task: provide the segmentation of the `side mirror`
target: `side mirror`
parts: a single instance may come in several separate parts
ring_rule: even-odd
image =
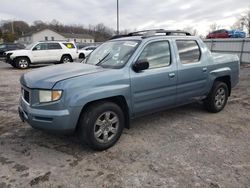
[[[149,68],[149,62],[148,61],[144,59],[145,60],[139,60],[133,64],[133,69],[135,72],[139,72],[143,70],[145,70]]]

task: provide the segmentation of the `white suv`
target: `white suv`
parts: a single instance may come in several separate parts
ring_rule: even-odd
[[[78,52],[76,46],[74,42],[50,41],[47,41],[43,42],[38,42],[30,45],[26,47],[27,48],[23,50],[19,50],[9,51],[5,52],[6,58],[6,63],[10,63],[13,67],[17,68],[24,69],[28,68],[30,64],[35,64],[56,63],[64,63],[71,62],[78,58]]]

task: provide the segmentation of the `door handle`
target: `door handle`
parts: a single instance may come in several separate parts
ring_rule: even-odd
[[[175,76],[175,73],[169,73],[169,77],[172,78],[176,77]]]
[[[207,67],[205,67],[203,68],[202,69],[203,72],[207,72]]]

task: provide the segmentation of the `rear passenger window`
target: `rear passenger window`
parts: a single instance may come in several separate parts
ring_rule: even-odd
[[[176,42],[179,54],[180,60],[182,64],[196,63],[199,62],[201,54],[200,49],[196,41],[181,40],[177,40]]]
[[[49,43],[48,45],[48,49],[53,50],[58,49],[62,49],[62,48],[59,43]]]
[[[74,49],[75,47],[73,43],[63,43],[66,47],[70,49]]]
[[[152,68],[156,68],[169,66],[170,64],[171,59],[170,52],[170,46],[168,41],[161,41],[157,42],[153,42],[147,45],[142,52],[138,60],[147,60],[149,63],[149,69]]]

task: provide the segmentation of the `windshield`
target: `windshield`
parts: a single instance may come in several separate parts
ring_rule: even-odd
[[[137,47],[139,43],[139,41],[111,41],[104,43],[93,51],[87,58],[85,62],[86,64],[90,64],[109,68],[120,68],[124,65],[125,65],[128,60],[131,56]]]
[[[35,44],[29,44],[28,47],[27,45],[25,49],[27,50],[31,50],[34,45]]]

